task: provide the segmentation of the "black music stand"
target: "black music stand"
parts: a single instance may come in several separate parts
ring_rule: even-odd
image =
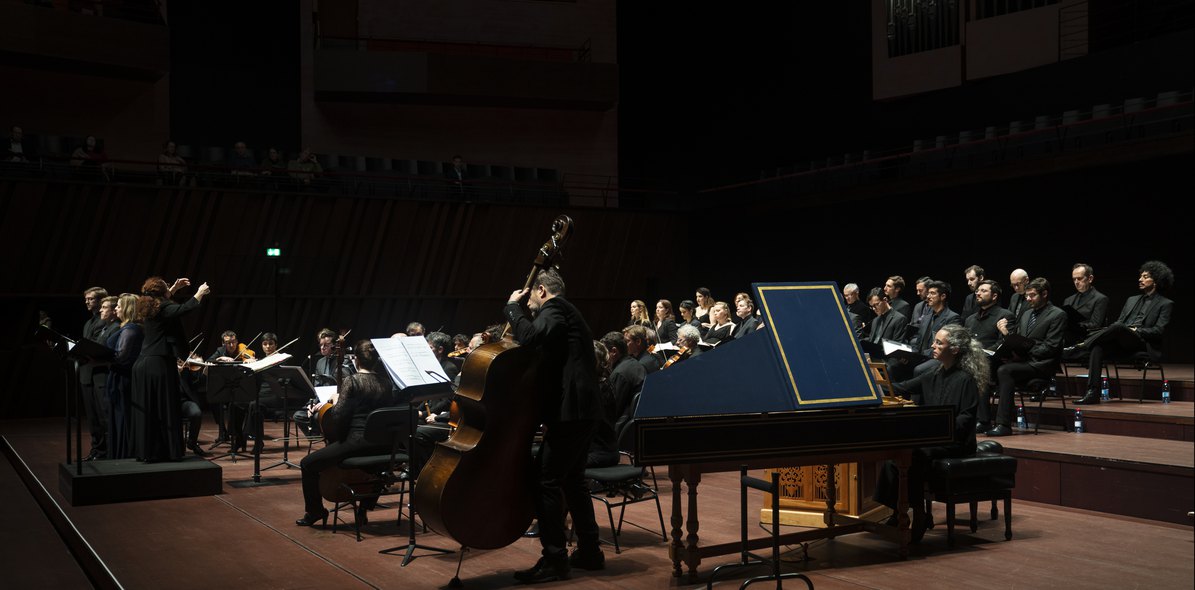
[[[299,465],[290,461],[288,456],[289,446],[291,415],[287,402],[291,397],[300,398],[305,402],[316,396],[315,389],[303,368],[298,366],[275,366],[264,371],[260,374],[282,401],[282,409],[284,425],[283,444],[283,455],[282,460],[261,470],[265,471],[281,466],[299,468]],[[260,450],[254,454],[260,455]]]
[[[259,390],[258,381],[252,370],[237,364],[215,365],[208,368],[208,403],[226,403],[230,407],[227,416],[231,416],[233,404],[248,404],[256,399]],[[237,457],[249,458],[249,455],[240,453],[234,443],[230,443],[230,452],[212,457],[212,461],[225,457],[231,456],[235,464]]]
[[[417,409],[420,403],[453,395],[454,391],[451,382],[445,381],[434,383],[400,388],[401,395],[407,398],[410,415],[408,421],[408,456],[414,457],[414,439],[418,417]],[[406,550],[400,567],[405,567],[416,558],[414,551],[420,549],[441,554],[453,553],[453,550],[418,544],[415,537],[416,502],[414,489],[418,484],[418,474],[411,475],[412,488],[408,497],[408,517],[409,529],[408,544],[378,551],[386,555],[401,550]],[[454,578],[455,584],[459,586],[459,578]]]
[[[78,372],[80,366],[96,361],[111,361],[114,354],[112,350],[98,343],[85,339],[73,340],[45,326],[39,326],[35,331],[35,337],[43,348],[58,357],[63,364],[64,370],[67,418],[66,419],[67,465],[72,462],[71,444],[72,430],[75,436],[74,456],[80,459],[76,463],[76,475],[82,475],[81,422],[78,405],[80,396]],[[75,423],[72,429],[72,419]]]

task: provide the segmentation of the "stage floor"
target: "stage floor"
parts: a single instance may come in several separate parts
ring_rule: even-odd
[[[458,557],[426,554],[402,569],[400,555],[378,554],[378,550],[405,545],[407,529],[394,527],[394,508],[372,512],[361,543],[355,541],[351,524],[333,532],[293,525],[302,512],[298,470],[278,468],[264,473],[268,486],[241,487],[252,475],[252,461],[222,459],[225,489],[217,496],[78,507],[67,505],[57,490],[57,464],[65,457],[62,420],[0,421],[0,436],[5,436],[124,588],[441,588],[453,577]],[[898,560],[895,545],[865,533],[810,544],[810,561],[787,564],[786,569],[806,572],[818,589],[1047,588],[1191,588],[1195,567],[1190,557],[1195,535],[1190,527],[1013,500],[1013,541],[1003,542],[1003,521],[982,520],[974,536],[963,525],[956,549],[947,550],[944,525],[929,531],[921,544],[911,547],[909,560]],[[85,588],[86,579],[8,461],[0,460],[0,538],[6,550],[0,553],[7,588]],[[683,579],[673,578],[666,545],[658,535],[626,525],[620,555],[606,547],[606,571],[575,573],[574,579],[545,585],[554,587],[607,588],[696,587]],[[530,566],[539,557],[536,539],[522,539],[502,550],[468,552],[461,575],[467,589],[511,587],[513,570]],[[733,542],[738,536],[738,492],[735,474],[710,474],[701,481],[701,543]],[[658,527],[652,503],[629,506],[627,518],[648,528]],[[421,544],[453,549],[451,540],[430,533],[417,536]],[[281,456],[280,444],[268,444],[262,464],[274,464]],[[671,506],[670,483],[661,480],[665,522]],[[725,556],[702,563],[702,573],[735,558]],[[604,536],[609,534],[602,505],[595,503]],[[762,499],[754,493],[750,511],[757,515]],[[939,506],[934,513],[942,520],[946,511]],[[1042,444],[1055,437],[1032,437]],[[291,454],[296,463],[306,450]],[[205,429],[201,441],[215,434]],[[728,588],[742,580],[721,582]],[[753,526],[752,536],[765,535]]]

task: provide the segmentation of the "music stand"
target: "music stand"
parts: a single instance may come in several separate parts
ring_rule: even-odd
[[[208,368],[208,403],[229,403],[229,417],[232,413],[231,409],[233,404],[247,404],[255,400],[259,390],[257,378],[251,369],[235,364],[228,365],[215,365]],[[234,464],[238,457],[249,458],[249,455],[242,454],[234,444],[230,444],[230,451],[212,458],[213,461],[225,457],[232,456]]]
[[[283,450],[283,456],[281,461],[261,470],[264,471],[284,465],[288,467],[299,468],[299,465],[290,461],[288,456],[289,446],[291,415],[287,402],[292,396],[306,401],[315,396],[315,389],[303,368],[298,366],[276,366],[259,373],[282,401],[282,410],[284,423]]]
[[[454,391],[451,382],[444,381],[427,384],[404,387],[397,385],[404,397],[409,396],[408,403],[408,410],[410,414],[408,421],[408,455],[413,458],[414,450],[414,440],[418,418],[417,409],[420,403],[453,395]],[[417,544],[415,536],[416,499],[414,489],[418,484],[418,474],[414,474],[409,478],[412,483],[412,487],[408,498],[408,513],[409,529],[408,544],[378,551],[384,555],[405,549],[405,554],[400,566],[404,567],[416,558],[414,554],[416,548],[443,554],[455,552],[453,550]]]
[[[80,393],[78,372],[81,366],[95,361],[111,361],[114,355],[113,351],[105,346],[87,339],[73,340],[45,326],[39,326],[35,331],[35,337],[44,349],[57,356],[63,363],[66,385],[65,389],[67,414],[66,419],[67,429],[66,434],[67,464],[72,463],[71,442],[72,430],[75,436],[75,454],[80,460],[76,462],[76,475],[82,475],[81,420],[78,410]],[[72,419],[76,422],[72,429]]]

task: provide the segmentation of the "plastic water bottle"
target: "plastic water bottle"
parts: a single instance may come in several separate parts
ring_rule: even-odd
[[[1110,395],[1108,382],[1108,378],[1106,376],[1102,378],[1101,394],[1100,396],[1101,402],[1105,402],[1110,401]]]
[[[1050,384],[1048,389],[1050,397],[1057,397],[1057,386],[1055,378],[1051,378]]]
[[[1027,428],[1023,406],[1019,405],[1017,407],[1016,425],[1018,429],[1025,429]]]
[[[1163,384],[1162,395],[1162,403],[1166,404],[1170,403],[1171,399],[1171,394],[1169,385],[1168,380],[1164,380]]]
[[[1082,433],[1084,428],[1083,422],[1083,418],[1081,409],[1076,409],[1074,416],[1074,433]]]

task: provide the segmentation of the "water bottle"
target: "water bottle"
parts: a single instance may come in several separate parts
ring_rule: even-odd
[[[1050,384],[1048,389],[1050,397],[1057,397],[1057,386],[1055,378],[1051,378]]]
[[[1101,394],[1100,396],[1101,402],[1106,402],[1110,401],[1110,395],[1108,382],[1108,378],[1106,376],[1102,378]]]
[[[1016,424],[1017,428],[1022,430],[1027,428],[1023,406],[1019,405],[1018,404],[1017,409]]]
[[[1076,409],[1074,416],[1074,433],[1083,433],[1083,420],[1082,413],[1081,409]]]
[[[1166,404],[1170,403],[1171,399],[1171,395],[1168,380],[1164,380],[1163,384],[1162,395],[1162,403]]]

